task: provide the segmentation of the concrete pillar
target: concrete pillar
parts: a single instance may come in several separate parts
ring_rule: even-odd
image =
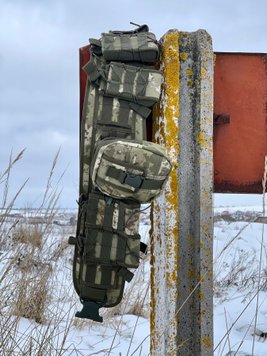
[[[151,235],[151,356],[175,355],[194,356],[213,355],[212,252],[213,228],[212,196],[213,188],[213,158],[212,153],[213,141],[213,55],[211,39],[205,30],[189,33],[170,30],[162,39],[162,48],[161,67],[164,77],[163,91],[160,103],[154,114],[153,134],[155,142],[165,145],[172,160],[173,168],[168,184],[163,194],[153,203]]]

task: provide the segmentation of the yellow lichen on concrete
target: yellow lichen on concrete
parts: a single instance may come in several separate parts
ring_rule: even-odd
[[[170,356],[182,353],[181,343],[186,355],[193,354],[189,349],[197,349],[191,345],[193,336],[199,355],[212,355],[212,334],[210,330],[212,317],[210,305],[211,288],[209,288],[212,275],[206,265],[212,255],[212,250],[209,246],[210,236],[210,192],[212,188],[206,168],[211,166],[212,138],[210,127],[212,123],[212,95],[211,90],[213,74],[210,69],[213,58],[212,51],[206,53],[205,45],[210,50],[204,30],[191,34],[171,30],[163,38],[161,44],[161,68],[164,78],[161,100],[154,113],[153,124],[153,135],[156,142],[166,147],[168,155],[172,163],[172,171],[163,194],[155,201],[153,211],[151,257],[151,356],[164,355]],[[188,184],[194,188],[194,196],[188,195]],[[192,331],[192,321],[199,326]],[[184,305],[183,304],[186,297],[191,296]],[[192,179],[192,168],[196,173]]]
[[[201,339],[201,343],[205,345],[208,349],[210,349],[212,344],[210,338],[208,337],[203,337],[205,338]]]
[[[177,277],[178,243],[178,176],[177,171],[178,167],[177,158],[179,149],[178,136],[179,96],[179,70],[180,66],[179,49],[179,32],[173,32],[165,35],[162,40],[161,61],[161,68],[164,79],[160,104],[153,110],[153,140],[156,142],[165,146],[169,157],[172,163],[172,169],[167,186],[163,194],[164,203],[155,202],[153,209],[152,224],[154,227],[152,249],[152,255],[156,252],[154,243],[158,247],[163,243],[165,248],[165,265],[161,267],[164,271],[168,298],[175,306]],[[157,348],[161,342],[162,330],[155,330],[157,316],[156,299],[158,301],[160,291],[155,291],[155,274],[156,270],[152,265],[151,274],[151,319],[150,323],[151,333],[151,352]],[[170,355],[175,353],[175,345],[176,329],[174,325],[173,331],[169,330],[168,335],[170,351]],[[162,227],[160,217],[164,213],[166,223]],[[175,321],[176,317],[172,311],[169,316],[170,320]],[[151,260],[151,264],[155,263],[155,256]],[[154,208],[155,207],[165,209],[161,211]]]
[[[169,179],[169,183],[166,190],[167,210],[166,214],[168,214],[167,219],[169,227],[166,227],[166,261],[172,256],[174,259],[166,274],[167,285],[171,287],[176,282],[177,276],[176,270],[178,254],[177,248],[178,242],[178,195],[177,158],[179,149],[178,134],[179,100],[179,50],[178,46],[179,40],[179,32],[174,33],[169,33],[165,36],[163,46],[162,65],[165,85],[164,88],[163,97],[165,100],[165,104],[163,107],[162,117],[164,117],[165,129],[163,135],[167,151],[171,160],[174,165]]]
[[[188,76],[192,76],[193,74],[193,70],[190,68],[189,67],[186,71],[186,72]]]
[[[187,54],[185,52],[181,52],[180,55],[180,59],[184,61],[187,59]]]

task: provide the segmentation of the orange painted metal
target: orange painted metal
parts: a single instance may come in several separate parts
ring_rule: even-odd
[[[230,117],[230,124],[214,125],[214,172],[215,192],[250,193],[262,193],[262,180],[264,165],[264,156],[267,155],[267,54],[225,53],[216,53],[214,84],[214,114],[228,114]]]
[[[218,124],[214,126],[214,191],[224,193],[228,192],[235,193],[261,193],[264,161],[264,157],[267,153],[267,54],[233,53],[216,53],[214,80],[214,109],[215,119]],[[82,68],[90,59],[89,46],[85,46],[80,49],[80,120],[81,118],[87,77]],[[148,132],[148,140],[152,132]],[[151,125],[148,126],[151,131]]]
[[[90,46],[88,44],[87,46],[81,47],[79,50],[79,69],[80,89],[80,120],[81,122],[82,115],[83,105],[85,93],[87,79],[87,75],[83,69],[83,66],[88,62],[90,58],[90,54],[89,50]]]

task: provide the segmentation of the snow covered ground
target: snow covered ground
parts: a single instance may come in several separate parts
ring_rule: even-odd
[[[0,224],[0,290],[1,294],[0,305],[0,355],[7,355],[123,355],[149,355],[149,256],[145,257],[136,273],[133,281],[127,286],[122,303],[117,307],[103,311],[104,323],[100,324],[85,320],[74,318],[74,313],[82,308],[72,285],[72,263],[73,247],[67,245],[68,236],[75,233],[75,225],[76,211],[68,210],[56,212],[51,220],[43,211],[13,210]],[[267,356],[267,248],[267,226],[253,221],[262,213],[262,196],[239,197],[215,195],[214,256],[214,333],[215,356],[247,355]],[[149,212],[145,211],[142,217],[141,228],[142,240],[147,241],[149,233]],[[259,267],[260,259],[262,264],[259,280]],[[253,326],[257,317],[257,328]]]

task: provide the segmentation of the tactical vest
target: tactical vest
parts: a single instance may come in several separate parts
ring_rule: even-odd
[[[131,281],[134,273],[128,269],[136,269],[139,264],[140,252],[146,253],[146,245],[140,241],[139,228],[140,204],[149,202],[159,194],[164,187],[171,168],[170,162],[163,147],[151,142],[146,141],[146,119],[150,115],[152,105],[159,101],[162,78],[161,72],[150,65],[158,60],[159,48],[154,34],[150,33],[146,24],[133,31],[111,31],[102,35],[100,40],[90,40],[90,61],[83,67],[88,75],[81,123],[80,162],[80,191],[78,218],[76,237],[70,237],[69,243],[75,245],[73,264],[73,280],[75,289],[83,305],[82,311],[76,313],[76,317],[87,318],[97,321],[103,321],[98,309],[102,307],[113,307],[121,301],[125,283]]]

